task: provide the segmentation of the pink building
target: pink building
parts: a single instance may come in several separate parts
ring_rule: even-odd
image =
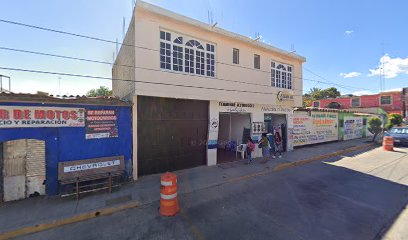
[[[312,102],[312,107],[327,108],[347,109],[354,108],[368,108],[379,107],[383,109],[388,113],[394,113],[401,114],[404,118],[408,116],[408,88],[403,88],[402,90],[396,91],[381,92],[381,93],[370,95],[357,96],[345,97],[341,97],[333,99],[326,99]]]

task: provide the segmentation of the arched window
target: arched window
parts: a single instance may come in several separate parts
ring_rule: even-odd
[[[271,86],[281,88],[292,89],[292,67],[288,65],[279,63],[272,61],[271,64]]]
[[[205,75],[205,68],[204,53],[204,49],[200,42],[199,42],[195,40],[190,40],[186,43],[185,54],[185,72],[194,73],[201,75]]]
[[[160,32],[160,66],[161,68],[180,72],[183,71],[187,73],[201,75],[205,75],[211,77],[215,77],[215,45],[196,40],[186,36],[162,30]]]

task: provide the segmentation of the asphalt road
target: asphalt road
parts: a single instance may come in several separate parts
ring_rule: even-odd
[[[380,149],[375,149],[357,152],[265,175],[215,187],[210,188],[178,196],[182,212],[174,217],[161,217],[158,213],[158,202],[109,216],[94,219],[26,236],[22,239],[188,239],[288,239],[382,239],[383,235],[393,233],[397,237],[406,228],[401,225],[399,217],[408,202],[408,150],[401,148],[394,152],[385,152]]]

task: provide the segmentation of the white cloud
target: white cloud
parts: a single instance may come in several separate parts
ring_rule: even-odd
[[[345,33],[345,35],[350,35],[355,32],[354,31],[354,30],[346,30]]]
[[[386,54],[380,58],[380,62],[377,68],[375,69],[370,69],[370,74],[367,76],[377,76],[382,75],[382,73],[385,78],[394,78],[401,74],[408,74],[408,57],[404,59],[405,58],[392,58],[387,54]]]
[[[351,72],[349,73],[340,73],[340,76],[344,78],[350,78],[357,77],[361,75],[361,73],[357,72]]]
[[[361,91],[353,92],[352,95],[357,96],[367,95],[374,94],[373,92],[367,90],[365,91]]]

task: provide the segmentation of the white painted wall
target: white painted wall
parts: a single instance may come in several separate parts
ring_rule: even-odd
[[[180,16],[174,14],[170,17],[156,14],[152,7],[143,3],[136,7],[134,18],[134,37],[135,65],[135,80],[143,82],[136,82],[136,95],[142,95],[177,98],[243,102],[265,104],[277,104],[277,93],[283,89],[271,87],[270,70],[270,64],[272,60],[291,65],[293,66],[293,91],[289,91],[295,96],[294,106],[302,106],[302,62],[297,55],[287,53],[283,54],[266,49],[261,42],[257,45],[220,34],[221,30],[217,28],[213,29],[211,27],[203,28],[202,25],[190,24],[180,21]],[[216,78],[182,74],[160,70],[159,43],[160,28],[210,42],[216,44]],[[241,90],[266,93],[247,93],[177,86],[168,86],[153,84],[146,82],[161,83],[167,83],[197,87],[212,88],[232,90]],[[232,65],[232,48],[238,48],[240,52],[240,62],[239,66]],[[253,69],[253,57],[255,53],[261,56],[261,70]],[[121,51],[118,58],[122,57],[128,51]],[[229,82],[224,80],[240,81],[244,83]]]

